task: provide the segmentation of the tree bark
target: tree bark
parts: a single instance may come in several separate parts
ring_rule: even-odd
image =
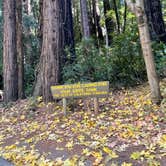
[[[102,31],[100,24],[100,17],[97,12],[97,5],[96,0],[92,0],[93,12],[93,16],[95,28],[95,32],[97,34],[95,35],[98,41],[98,45],[99,47],[100,41],[102,41],[104,39]]]
[[[62,56],[63,44],[62,34],[63,30],[62,19],[60,8],[60,0],[53,1],[43,0],[43,36],[42,51],[41,55],[42,59],[42,68],[41,72],[42,90],[43,99],[46,103],[53,100],[50,87],[59,83],[59,78],[60,70],[59,72],[60,66],[60,57]]]
[[[71,1],[74,3],[72,3],[73,15],[74,29],[74,37],[75,41],[79,42],[80,41],[81,41],[82,36],[82,32],[80,31],[81,27],[80,17],[81,19],[80,14],[80,10],[79,5],[80,7],[80,1],[76,0]]]
[[[130,0],[126,0],[127,4],[130,8],[132,12],[134,12],[137,18],[138,25],[140,38],[142,49],[143,54],[145,62],[147,73],[149,84],[150,85],[152,102],[155,103],[160,103],[162,98],[161,95],[160,91],[159,82],[155,66],[154,58],[151,45],[150,35],[149,31],[148,24],[144,8],[144,5],[143,0],[136,0],[136,3],[132,3]]]
[[[32,45],[31,41],[32,31],[30,25],[29,25],[25,27],[24,26],[23,32],[24,30],[24,35],[26,39],[24,45],[25,49],[24,47],[25,52],[24,50],[25,56],[25,63],[30,65],[31,67],[34,66],[34,60],[33,56]],[[31,0],[23,0],[23,7],[24,15],[25,13],[27,17],[33,16],[32,15],[32,11]]]
[[[120,33],[120,20],[117,6],[116,1],[117,0],[113,0],[114,8],[116,18],[117,26],[118,33]]]
[[[109,0],[103,0],[104,11],[105,21],[106,31],[107,35],[106,33],[107,39],[108,41],[105,42],[108,44],[109,47],[111,45],[113,37],[112,38],[112,34],[114,31],[114,23],[111,17],[108,16],[108,12],[112,9],[111,8]]]
[[[42,46],[42,42],[43,28],[43,0],[39,0],[39,27],[38,34],[40,42],[41,47]]]
[[[81,15],[82,25],[83,37],[85,38],[89,38],[90,36],[90,30],[88,16],[87,1],[88,0],[80,0]]]
[[[24,8],[26,14],[29,15],[31,14],[31,0],[23,0],[23,4]]]
[[[164,22],[162,13],[162,9],[160,0],[144,0],[145,5],[145,9],[148,21],[151,37],[151,38],[156,40],[159,41],[160,41],[166,44],[166,28]]]
[[[41,79],[42,75],[41,77],[42,71],[41,72],[42,68],[42,59],[41,55],[42,57],[41,51],[42,51],[43,35],[43,0],[39,0],[39,26],[38,35],[40,43],[40,60],[36,68],[35,77],[34,87],[33,92],[33,96],[41,96],[42,94],[42,83]]]
[[[83,37],[85,39],[89,39],[90,37],[90,30],[88,16],[87,1],[88,0],[80,0],[81,14],[82,25]],[[90,99],[85,99],[84,102],[84,108],[86,111],[87,109],[89,113],[90,110],[89,106],[90,102]]]
[[[124,3],[125,7],[123,17],[123,34],[125,32],[126,28],[126,23],[127,19],[126,21],[127,17],[127,5],[125,1]]]
[[[18,96],[18,71],[17,63],[16,46],[16,1],[14,0],[4,0],[3,8],[4,10],[3,15],[4,13],[4,28],[3,47],[3,69],[4,87],[4,101],[6,102],[13,101],[17,100]]]
[[[63,46],[63,51],[62,55],[59,60],[60,70],[62,69],[66,62],[71,64],[72,63],[73,63],[76,57],[75,56],[74,38],[73,21],[71,4],[71,0],[67,1],[66,0],[63,0],[59,1],[59,9],[62,14],[61,16],[63,20],[62,21],[61,25],[62,31],[61,42]],[[43,55],[41,54],[40,60],[39,64],[37,68],[37,76],[33,93],[34,96],[38,96],[42,95],[42,82],[41,80],[43,67],[42,69],[42,64]],[[40,31],[39,35],[40,39],[44,39],[43,38],[43,33],[42,35],[43,29],[43,0],[40,0],[39,4],[40,6]],[[68,48],[70,53],[70,57],[67,57],[67,53],[66,55],[65,50],[66,46]],[[41,41],[41,46],[42,44],[42,40]],[[61,80],[61,76],[59,79]]]
[[[16,26],[17,42],[17,54],[18,70],[18,98],[20,98],[20,99],[24,97],[24,64],[23,66],[24,58],[23,53],[22,36],[22,0],[16,0]]]
[[[36,78],[35,76],[36,79],[34,84],[33,95],[34,97],[41,96],[42,96],[42,53],[40,56],[40,60],[37,66],[36,71]]]
[[[63,33],[64,37],[64,46],[65,48],[63,49],[68,48],[70,55],[70,57],[67,57],[65,52],[64,55],[61,59],[62,62],[61,63],[62,68],[66,62],[71,63],[69,64],[73,63],[76,57],[75,54],[75,49],[74,38],[73,21],[72,11],[71,0],[61,0],[61,5],[60,7],[62,11],[63,24],[64,28],[63,27],[64,31]]]

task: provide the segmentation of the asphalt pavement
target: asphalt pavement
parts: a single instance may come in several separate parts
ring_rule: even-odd
[[[13,164],[4,159],[0,157],[0,166],[15,166]]]

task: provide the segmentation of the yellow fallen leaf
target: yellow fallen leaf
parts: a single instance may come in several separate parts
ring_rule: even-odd
[[[130,157],[132,159],[137,160],[142,156],[141,152],[135,151],[137,152],[133,152]]]
[[[69,142],[64,146],[67,147],[68,149],[72,149],[73,147],[73,142]]]
[[[132,163],[128,163],[124,162],[124,164],[123,162],[121,166],[132,166]]]
[[[95,157],[96,158],[102,158],[102,154],[99,152],[94,151],[90,153],[92,154],[91,155]]]
[[[33,138],[30,138],[25,141],[27,143],[32,143],[33,142]]]
[[[118,155],[113,151],[107,147],[104,147],[103,150],[105,153],[110,154],[108,155],[112,158],[118,158]]]
[[[5,150],[12,150],[18,147],[14,144],[13,145],[7,146],[6,145]]]
[[[161,146],[159,147],[166,148],[166,134],[163,134],[158,142],[158,144]]]
[[[40,102],[42,101],[42,96],[38,96],[40,97],[37,97],[37,101]]]
[[[21,115],[20,119],[23,120],[25,119],[25,115]]]
[[[88,156],[91,154],[91,153],[88,148],[84,148],[86,149],[83,149],[82,154]]]
[[[72,160],[68,159],[64,161],[63,166],[75,166],[76,165],[75,161],[74,161],[71,159]]]
[[[79,135],[78,138],[80,142],[84,141],[85,140],[85,136],[81,135]]]

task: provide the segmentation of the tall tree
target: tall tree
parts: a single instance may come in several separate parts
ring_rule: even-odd
[[[153,53],[152,51],[150,35],[148,25],[147,18],[145,13],[144,4],[143,0],[136,0],[136,2],[135,3],[130,0],[126,0],[127,4],[130,8],[133,13],[135,13],[137,19],[139,32],[142,49],[145,62],[147,73],[149,84],[150,84],[151,94],[152,101],[155,103],[160,103],[161,101],[161,95],[160,91],[159,82],[155,66]]]
[[[120,33],[120,20],[118,10],[117,4],[116,0],[113,0],[113,4],[116,18],[117,28],[118,33]]]
[[[80,0],[81,15],[82,25],[83,37],[85,38],[89,38],[90,36],[90,30],[88,16],[87,1],[88,0]]]
[[[42,75],[41,77],[42,71],[41,73],[42,67],[41,68],[42,64],[42,57],[41,53],[42,49],[43,37],[43,0],[39,0],[39,25],[38,34],[40,46],[40,60],[36,68],[36,72],[35,75],[36,75],[35,79],[36,79],[34,83],[33,96],[41,96],[42,94],[42,83],[41,79]]]
[[[87,0],[80,0],[81,16],[82,25],[83,37],[85,39],[89,39],[90,37],[90,29],[88,15]],[[89,99],[85,99],[84,102],[84,106],[85,108],[83,109],[90,111],[89,104],[90,99],[89,101]]]
[[[16,49],[16,0],[4,0],[3,5],[4,22],[4,26],[3,49],[3,69],[4,87],[4,101],[7,102],[16,100],[18,97],[18,73]]]
[[[150,30],[151,38],[165,43],[166,45],[166,29],[163,18],[162,12],[162,8],[160,0],[144,0],[145,5],[145,9],[148,20]]]
[[[104,40],[103,39],[103,35],[102,30],[100,24],[100,17],[97,11],[97,5],[98,5],[96,1],[97,0],[92,0],[93,14],[94,23],[95,27],[94,26],[95,29],[96,37],[98,41],[98,47],[100,43],[100,41]]]
[[[43,0],[39,0],[39,25],[38,34],[40,42],[40,46],[42,46],[42,42],[43,28]]]
[[[23,4],[24,8],[26,14],[30,15],[31,13],[31,0],[23,0]]]
[[[72,0],[72,4],[73,16],[74,35],[75,42],[80,41],[81,41],[82,34],[80,30],[81,28],[81,24],[80,17],[81,19],[80,14],[81,14],[80,11],[80,1],[76,0]]]
[[[122,29],[124,33],[126,28],[127,12],[127,6],[126,2],[124,2],[125,10],[124,8],[123,21],[123,29]]]
[[[41,68],[42,75],[41,73],[42,79],[41,78],[42,84],[42,93],[44,101],[47,102],[51,101],[53,99],[50,88],[53,85],[58,84],[59,80],[60,58],[62,56],[63,44],[62,34],[63,32],[63,26],[62,24],[63,22],[60,9],[60,0],[53,1],[43,0],[43,35],[42,50],[41,55],[42,59]]]
[[[70,63],[72,63],[75,59],[74,37],[73,22],[72,9],[71,0],[61,0],[61,4],[60,7],[62,12],[63,24],[64,28],[63,26],[64,33],[63,31],[64,41],[64,47],[67,47],[69,49],[70,57],[67,57],[65,53],[63,57],[62,58],[62,67],[63,65],[66,61]]]
[[[34,32],[32,32],[32,30],[31,26],[30,21],[33,17],[32,13],[32,9],[31,0],[24,0],[22,1],[23,3],[23,13],[25,17],[26,15],[27,22],[26,26],[23,27],[24,35],[25,39],[26,39],[24,43],[24,47],[25,61],[26,61],[25,63],[30,65],[31,67],[35,65],[34,64],[35,60],[34,62],[33,46],[31,40],[32,42],[32,37]]]
[[[24,96],[24,86],[23,88],[24,82],[24,67],[23,63],[24,59],[23,53],[22,36],[22,0],[16,0],[16,30],[17,38],[16,36],[17,44],[17,54],[18,70],[18,98],[23,98]]]
[[[71,63],[73,63],[75,59],[75,54],[74,41],[74,37],[73,22],[72,11],[71,0],[65,1],[67,0],[62,0],[60,1],[59,2],[59,8],[61,13],[60,17],[61,16],[62,21],[60,27],[61,25],[61,44],[63,47],[63,52],[59,58],[60,58],[59,60],[60,70],[61,70],[66,62]],[[42,69],[41,65],[43,57],[43,54],[41,54],[40,60],[39,64],[37,68],[37,78],[35,84],[33,95],[36,96],[38,96],[42,94],[41,89],[42,91],[42,82],[41,80],[43,67]],[[39,6],[40,12],[40,22],[39,20],[40,26],[39,31],[39,35],[41,42],[41,46],[43,42],[43,17],[44,19],[43,10],[44,12],[43,5],[43,0],[40,0],[39,2],[40,8]],[[67,48],[69,49],[70,56],[67,56],[67,55],[64,50]],[[54,27],[54,31],[56,28],[57,27]],[[61,80],[61,77],[60,78]]]
[[[112,34],[114,30],[114,24],[113,20],[108,14],[111,9],[110,3],[109,0],[103,0],[104,13],[105,19],[106,33],[106,38],[107,36],[106,41],[106,45],[109,46],[110,46],[112,42],[112,37],[113,39]]]

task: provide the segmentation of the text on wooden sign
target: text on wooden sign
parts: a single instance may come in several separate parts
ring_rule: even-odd
[[[73,98],[90,97],[104,97],[108,95],[109,91],[109,83],[108,81],[104,81],[102,82],[84,83],[83,84],[77,83],[79,84],[63,85],[51,86],[51,90],[54,98],[56,99],[61,98]]]

